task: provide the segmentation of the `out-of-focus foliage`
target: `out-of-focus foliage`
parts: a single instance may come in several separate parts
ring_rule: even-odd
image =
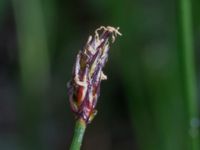
[[[155,0],[150,1],[146,0],[89,0],[85,1],[75,0],[1,0],[0,5],[0,134],[0,150],[7,150],[41,150],[64,150],[68,149],[73,135],[74,117],[71,112],[66,91],[66,84],[70,77],[76,54],[82,47],[91,33],[101,25],[119,26],[123,36],[118,38],[111,48],[109,60],[104,72],[108,75],[108,80],[102,83],[101,94],[97,107],[98,113],[93,122],[88,126],[83,144],[83,150],[119,150],[123,149],[130,150],[198,150],[193,144],[200,142],[197,135],[199,122],[198,118],[199,112],[199,91],[199,54],[200,25],[199,16],[200,4],[199,0],[191,0],[191,17],[187,7],[183,7],[184,0],[168,0],[163,1]],[[188,89],[196,96],[187,99]],[[190,70],[184,69],[189,64]],[[189,80],[191,88],[186,85]],[[196,53],[194,58],[189,56]],[[191,110],[196,113],[191,115]],[[184,25],[189,23],[189,27]],[[194,138],[198,142],[193,142]]]

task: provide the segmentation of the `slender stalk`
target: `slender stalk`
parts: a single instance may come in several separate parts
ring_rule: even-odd
[[[198,120],[198,110],[197,105],[198,107],[197,98],[197,92],[195,75],[194,54],[192,25],[191,4],[191,0],[179,0],[179,6],[180,8],[178,13],[180,18],[179,19],[178,28],[180,28],[178,38],[179,36],[179,44],[181,52],[181,66],[182,68],[184,95],[189,115],[189,120],[187,126],[189,129],[190,133],[189,138],[192,146],[192,150],[199,150],[199,138],[198,123],[195,123],[195,120]]]
[[[71,145],[70,150],[80,150],[82,144],[84,133],[85,133],[86,125],[85,121],[82,119],[80,119],[76,121],[76,123],[74,133],[73,139]]]

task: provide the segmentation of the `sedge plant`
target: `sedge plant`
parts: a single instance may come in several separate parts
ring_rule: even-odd
[[[69,100],[71,108],[75,115],[76,122],[73,139],[71,145],[70,150],[80,150],[83,139],[84,134],[87,126],[92,121],[94,117],[97,113],[97,110],[95,109],[100,92],[100,85],[102,80],[106,80],[107,76],[103,73],[102,69],[103,69],[108,59],[109,45],[109,39],[111,38],[113,44],[117,35],[121,35],[118,28],[116,28],[109,26],[106,27],[102,26],[96,30],[94,36],[89,36],[88,40],[86,44],[83,49],[77,55],[72,75],[72,79],[68,83],[68,90]]]

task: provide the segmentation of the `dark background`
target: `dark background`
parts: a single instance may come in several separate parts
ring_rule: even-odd
[[[71,73],[77,52],[82,48],[90,35],[101,25],[119,27],[123,36],[117,38],[115,43],[111,46],[109,60],[104,71],[109,78],[101,84],[101,95],[97,104],[98,114],[94,120],[87,128],[82,148],[84,150],[199,150],[198,145],[200,141],[199,134],[199,86],[200,80],[199,76],[200,22],[200,0],[95,0],[0,0],[0,150],[65,150],[69,148],[73,133],[75,121],[69,105],[66,89],[66,83],[71,77]],[[191,15],[189,9],[191,4]]]

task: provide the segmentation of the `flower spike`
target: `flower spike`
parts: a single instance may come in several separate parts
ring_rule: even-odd
[[[77,55],[75,65],[73,69],[72,79],[69,81],[68,86],[68,91],[69,99],[72,111],[74,112],[77,119],[81,119],[85,121],[86,123],[90,123],[96,114],[97,112],[95,108],[97,103],[97,100],[100,94],[100,84],[102,80],[106,80],[107,76],[104,74],[102,70],[108,60],[109,42],[110,37],[113,44],[117,35],[123,35],[118,31],[120,27],[116,28],[109,26],[106,27],[102,26],[97,29],[96,29],[94,37],[90,36],[89,37],[85,46]]]

